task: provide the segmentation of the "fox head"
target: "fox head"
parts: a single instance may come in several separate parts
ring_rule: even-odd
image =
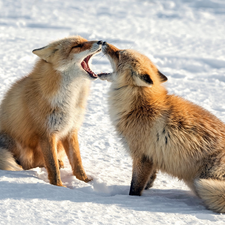
[[[99,78],[103,80],[107,80],[112,82],[116,82],[120,86],[136,86],[151,87],[167,81],[167,77],[160,72],[156,67],[150,60],[149,58],[142,54],[136,51],[127,49],[125,50],[121,50],[110,44],[104,42],[102,48],[104,53],[108,58],[111,64],[113,71],[112,73],[106,73],[98,74]]]
[[[72,36],[67,38],[66,38],[53,42],[46,46],[38,49],[34,49],[32,52],[38,56],[42,60],[50,65],[56,70],[62,72],[70,70],[78,70],[80,75],[85,75],[92,78],[97,78],[97,76],[90,68],[89,61],[93,55],[101,51],[102,41],[89,41],[79,36]]]

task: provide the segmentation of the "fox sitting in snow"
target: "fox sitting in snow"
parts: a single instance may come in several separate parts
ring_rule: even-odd
[[[143,189],[147,189],[152,186],[158,170],[165,172],[182,180],[203,200],[208,208],[218,212],[225,213],[225,124],[209,112],[202,108],[180,97],[173,95],[169,95],[166,90],[161,84],[167,80],[166,76],[159,72],[155,65],[145,56],[133,50],[121,50],[110,44],[104,42],[102,48],[103,53],[107,56],[111,63],[113,69],[113,73],[104,73],[97,75],[102,79],[112,82],[109,94],[109,113],[118,133],[121,137],[128,149],[133,160],[133,170],[130,191],[130,195],[141,195]]]
[[[52,43],[47,46],[33,51],[39,58],[32,72],[27,76],[16,82],[6,94],[1,104],[0,111],[0,169],[5,170],[19,170],[45,166],[47,170],[50,183],[54,185],[63,186],[60,176],[59,168],[63,166],[63,159],[66,152],[74,174],[78,179],[86,182],[90,181],[85,172],[81,160],[78,139],[78,131],[83,119],[90,84],[91,80],[97,79],[97,75],[90,69],[89,60],[97,53],[101,51],[102,41],[90,41],[78,36],[72,36]]]

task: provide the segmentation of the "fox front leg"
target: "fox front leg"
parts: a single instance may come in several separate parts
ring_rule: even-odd
[[[56,150],[57,146],[57,141],[55,136],[52,136],[44,138],[41,141],[41,148],[43,155],[45,163],[45,166],[48,172],[48,178],[51,184],[59,186],[63,186],[60,176],[59,168]]]
[[[152,160],[147,157],[143,155],[142,158],[134,158],[133,163],[132,181],[131,182],[130,192],[129,195],[136,195],[140,196],[147,183],[148,182],[153,171],[153,164]]]
[[[81,158],[78,140],[78,133],[76,130],[72,132],[63,142],[64,147],[70,163],[73,171],[73,175],[75,175],[77,179],[82,180],[80,181],[88,182],[92,180],[92,178],[87,176],[83,167]]]

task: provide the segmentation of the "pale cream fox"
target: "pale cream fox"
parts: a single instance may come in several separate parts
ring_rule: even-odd
[[[45,166],[48,172],[48,177],[51,184],[62,186],[60,175],[59,168],[63,166],[63,159],[66,152],[74,174],[79,179],[86,182],[90,181],[86,174],[81,161],[78,139],[78,131],[81,125],[83,118],[91,80],[98,78],[91,70],[89,66],[89,61],[91,57],[101,50],[102,41],[89,41],[79,36],[72,36],[52,43],[42,48],[33,50],[33,51],[39,58],[30,74],[13,84],[9,91],[5,95],[0,107],[0,169],[7,170],[19,170]]]
[[[205,203],[208,208],[218,212],[225,213],[225,124],[209,112],[202,108],[180,97],[173,95],[169,95],[161,83],[166,81],[167,79],[147,57],[133,50],[121,50],[110,44],[103,42],[103,53],[109,58],[113,69],[112,73],[103,73],[99,75],[100,78],[112,82],[108,97],[109,108],[109,112],[111,119],[128,150],[133,160],[133,167],[132,180],[130,190],[130,195],[141,195],[143,189],[151,187],[156,176],[156,172],[160,170],[178,178],[184,181]]]

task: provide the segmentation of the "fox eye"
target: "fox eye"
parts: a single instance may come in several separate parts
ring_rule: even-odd
[[[84,45],[83,44],[79,44],[77,45],[72,47],[72,49],[75,48],[80,48]]]

